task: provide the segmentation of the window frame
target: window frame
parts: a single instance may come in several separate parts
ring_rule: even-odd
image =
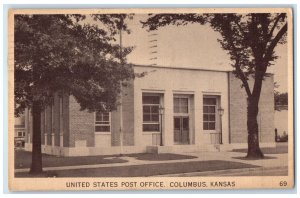
[[[162,95],[158,93],[142,93],[142,132],[145,133],[160,133],[161,117],[159,113],[159,109],[161,105],[162,107]],[[144,106],[156,106],[158,107],[158,121],[144,121]],[[143,101],[143,97],[147,96],[152,96],[159,97],[159,103],[157,104],[144,103]],[[154,125],[158,125],[158,130],[144,130],[144,125],[152,125],[150,124]],[[151,107],[150,107],[150,111],[149,115],[151,115]]]
[[[109,119],[108,124],[98,124],[95,122],[101,122],[101,121],[97,121],[96,118],[96,116],[97,112],[94,112],[94,133],[97,134],[111,134],[111,112],[101,112],[101,114],[106,113],[108,113]],[[109,131],[96,131],[96,126],[109,126]],[[103,116],[102,114],[102,118],[103,120]],[[102,122],[106,122],[104,121],[102,121]]]
[[[205,133],[216,133],[218,129],[218,114],[219,100],[219,96],[209,95],[203,95],[202,108],[203,108],[202,113],[202,125],[203,125],[202,129],[204,132]],[[207,98],[212,98],[216,100],[216,104],[214,105],[205,104],[203,100]],[[214,106],[215,108],[215,112],[213,113],[205,113],[204,110],[205,106],[208,107]],[[207,120],[206,122],[204,119],[204,115],[215,115],[215,120],[213,121]],[[204,129],[204,123],[214,123],[215,125],[214,129],[209,129],[209,125],[208,124],[208,129]]]

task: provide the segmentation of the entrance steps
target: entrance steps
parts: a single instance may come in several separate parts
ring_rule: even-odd
[[[169,153],[188,152],[206,152],[204,151],[211,152],[218,152],[222,151],[222,145],[208,144],[206,145],[200,145],[202,146],[196,145],[181,145],[163,146],[154,145],[152,146],[147,146],[146,148],[146,152],[149,153]]]

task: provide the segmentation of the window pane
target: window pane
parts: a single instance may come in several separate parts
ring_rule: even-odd
[[[96,121],[109,121],[109,112],[104,113],[100,112],[96,112]]]
[[[181,105],[184,106],[188,106],[188,98],[181,98],[180,101]]]
[[[179,106],[179,98],[174,98],[173,102],[174,100],[174,106]]]
[[[203,123],[203,128],[204,130],[208,130],[208,123],[206,122]]]
[[[208,112],[211,113],[215,113],[215,106],[209,106],[208,108]]]
[[[143,124],[143,131],[159,131],[159,124]]]
[[[209,125],[209,130],[215,130],[215,122],[210,122]]]
[[[188,113],[188,98],[174,98],[174,112],[177,113]]]
[[[98,132],[110,132],[110,126],[95,126],[95,131]]]
[[[159,104],[160,102],[159,101],[160,97],[158,96],[143,96],[142,98],[143,104]]]
[[[174,118],[174,129],[176,130],[180,130],[180,118]]]
[[[216,105],[216,98],[203,98],[203,104],[210,105]]]
[[[204,105],[207,104],[205,105],[209,104],[209,98],[203,98],[203,103]]]
[[[181,98],[180,103],[180,107],[181,107],[180,111],[183,113],[188,113],[188,98]]]
[[[187,118],[182,118],[182,129],[184,130],[188,130],[189,128],[189,119]]]
[[[96,112],[96,121],[102,121],[102,113],[98,112]]]
[[[175,107],[174,105],[174,113],[179,113],[180,112],[179,108],[180,107],[176,105]]]
[[[152,117],[151,121],[157,121],[158,123],[159,119],[159,114],[152,114],[152,116],[150,117]]]
[[[215,121],[215,114],[210,114],[209,117],[209,121]]]
[[[209,116],[206,114],[203,115],[203,120],[205,121],[209,121]]]
[[[151,121],[151,119],[150,114],[144,114],[143,117],[143,121]]]
[[[143,106],[143,113],[150,113],[150,106]]]
[[[180,113],[188,113],[188,106],[180,106]]]
[[[151,106],[151,113],[154,114],[154,113],[157,114],[159,113],[159,106],[157,105],[155,106]]]
[[[109,121],[109,115],[110,114],[107,113],[103,114],[103,121]]]
[[[211,98],[212,101],[211,101],[213,105],[216,105],[217,103],[217,99],[215,98]]]
[[[209,108],[208,106],[204,106],[203,111],[205,113],[209,113],[208,107]]]

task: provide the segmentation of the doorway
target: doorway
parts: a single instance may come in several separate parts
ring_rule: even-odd
[[[187,116],[177,116],[175,117],[174,118],[174,143],[177,144],[189,144],[189,117]]]

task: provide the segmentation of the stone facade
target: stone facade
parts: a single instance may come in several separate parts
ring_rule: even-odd
[[[229,97],[230,125],[230,143],[246,143],[247,141],[247,95],[244,88],[241,87],[241,81],[235,77],[233,73],[229,72]],[[260,142],[274,142],[274,86],[273,75],[269,76],[264,79],[260,97],[259,106],[259,111],[257,119],[259,126],[259,136]],[[253,85],[253,78],[248,82],[252,91]]]
[[[110,113],[110,132],[95,132],[95,112],[80,111],[80,106],[73,97],[66,94],[63,96],[55,95],[53,105],[47,107],[41,116],[42,152],[55,155],[73,156],[80,155],[95,155],[144,152],[151,150],[157,150],[161,152],[192,151],[222,149],[230,149],[238,147],[247,147],[246,98],[245,90],[241,88],[241,82],[231,72],[181,68],[135,66],[133,70],[137,73],[145,72],[146,76],[142,78],[137,78],[122,88],[122,96],[119,100],[123,107],[118,106],[117,110]],[[260,102],[260,110],[258,118],[260,134],[261,146],[269,146],[274,144],[274,116],[273,75],[264,79]],[[147,94],[160,96],[160,104],[164,111],[159,120],[160,131],[143,132],[143,106],[142,97]],[[215,129],[211,131],[206,130],[203,123],[204,115],[204,97],[213,97],[217,102],[215,109]],[[189,142],[185,144],[177,144],[174,139],[175,120],[184,117],[188,119],[188,135]],[[188,113],[183,115],[174,112],[174,101],[176,97],[186,98],[188,102]],[[25,127],[28,132],[25,148],[31,150],[32,119],[27,109],[25,119]],[[224,115],[219,115],[216,110],[220,108],[224,109]],[[162,129],[162,138],[160,132]]]
[[[74,147],[78,146],[85,147],[93,147],[95,144],[95,140],[94,123],[94,113],[89,113],[86,111],[80,111],[80,105],[78,104],[73,96],[70,96],[69,101],[69,117],[70,123],[69,128],[70,126],[69,139],[69,147]]]

